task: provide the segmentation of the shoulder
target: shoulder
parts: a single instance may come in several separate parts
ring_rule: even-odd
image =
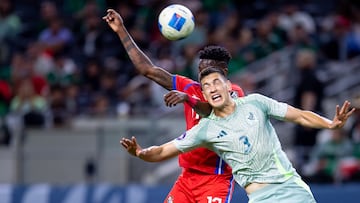
[[[272,99],[268,97],[261,94],[256,93],[252,93],[252,94],[247,95],[243,97],[240,97],[236,99],[235,100],[236,103],[241,105],[242,104],[250,104],[261,108],[267,105],[273,101]]]
[[[179,81],[185,81],[191,83],[197,83],[197,82],[187,77],[181,75],[175,74],[174,73],[173,78],[174,78]]]
[[[210,123],[211,123],[213,119],[207,117],[205,118],[201,118],[198,124],[194,126],[186,132],[188,132],[188,134],[192,134],[198,136],[196,137],[200,138],[204,136],[206,137],[207,132],[209,129]]]
[[[247,95],[249,96],[245,96],[250,100],[261,100],[259,101],[268,99],[270,98],[266,96],[258,93],[253,93],[251,94]]]
[[[175,86],[177,90],[188,93],[189,94],[194,94],[198,97],[202,97],[201,88],[200,84],[197,82],[189,78],[179,75],[173,75],[173,86]]]
[[[173,77],[176,81],[176,82],[180,82],[184,84],[191,84],[196,85],[200,87],[200,84],[198,82],[191,79],[187,77],[180,75],[174,74]]]
[[[253,93],[248,95],[247,95],[241,98],[237,98],[236,100],[238,101],[247,102],[257,101],[255,102],[259,101],[260,102],[269,98],[265,96],[257,93]]]

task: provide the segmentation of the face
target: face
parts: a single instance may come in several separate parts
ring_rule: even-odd
[[[205,98],[213,108],[219,109],[223,107],[229,102],[230,98],[229,92],[231,88],[231,83],[220,74],[218,73],[212,73],[206,76],[200,81],[202,86],[202,91]]]
[[[228,72],[228,70],[226,62],[220,61],[209,59],[200,59],[198,68],[200,72],[206,68],[207,68],[211,66],[221,67],[222,69],[225,73],[226,75]]]

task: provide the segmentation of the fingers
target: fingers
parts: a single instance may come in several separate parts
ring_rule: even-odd
[[[352,114],[356,109],[357,108],[352,108],[346,115],[347,118],[351,116]]]
[[[106,22],[110,22],[113,21],[115,16],[114,15],[116,14],[115,10],[111,9],[110,9],[107,10],[107,15],[102,18],[104,20],[106,20]]]
[[[346,113],[349,107],[350,103],[350,102],[346,100],[342,106],[340,112],[341,114]]]
[[[107,9],[107,13],[114,13],[116,11],[113,9]]]
[[[175,105],[179,102],[177,102],[177,98],[176,95],[171,95],[173,96],[169,97],[165,100],[166,106],[172,107],[173,106],[177,106]]]
[[[164,97],[164,101],[166,106],[169,106],[170,105],[169,101],[170,102],[169,100],[172,98],[173,92],[169,92],[165,94]]]
[[[136,146],[137,145],[137,141],[135,137],[133,135],[131,139],[133,145]]]
[[[344,126],[347,120],[352,114],[356,109],[354,108],[349,109],[351,104],[350,102],[346,100],[343,104],[341,108],[340,108],[338,104],[336,107],[336,113],[335,117],[333,121],[333,128],[340,128]]]
[[[176,104],[182,103],[186,101],[187,95],[186,93],[181,92],[174,90],[171,91],[164,95],[164,99],[166,106],[173,107],[171,106],[176,106]]]
[[[120,141],[121,145],[125,148],[127,149],[133,146],[136,146],[137,143],[135,137],[131,137],[133,138],[131,140],[126,138],[122,138]]]
[[[130,140],[125,139],[127,138],[122,138],[120,141],[121,145],[125,148],[127,149],[129,147],[128,142]]]
[[[169,97],[173,94],[174,94],[174,91],[171,91],[169,92],[164,95],[164,99],[168,98]]]
[[[170,92],[164,95],[164,99],[166,106],[170,107],[175,106],[177,106],[175,105],[180,102],[177,101],[179,101],[178,96],[177,98],[176,92]]]
[[[351,102],[350,104],[350,102],[346,100],[343,105],[339,113],[337,111],[337,115],[343,116],[346,120],[356,109],[354,108],[350,109]]]
[[[336,105],[336,114],[334,115],[339,116],[340,114],[340,109],[339,105]]]
[[[113,20],[113,19],[110,15],[109,17],[109,13],[108,15],[104,16],[105,17],[101,18],[107,22],[109,22]]]

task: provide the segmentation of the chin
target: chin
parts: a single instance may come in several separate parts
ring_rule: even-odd
[[[218,109],[223,107],[224,105],[224,103],[220,101],[218,102],[213,102],[209,104],[214,108],[217,108]]]

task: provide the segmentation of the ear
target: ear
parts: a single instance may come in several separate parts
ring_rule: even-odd
[[[225,76],[228,76],[228,67],[227,66],[223,68],[223,69]]]
[[[232,84],[229,79],[228,81],[227,79],[226,84],[229,92],[230,91],[232,90]]]

